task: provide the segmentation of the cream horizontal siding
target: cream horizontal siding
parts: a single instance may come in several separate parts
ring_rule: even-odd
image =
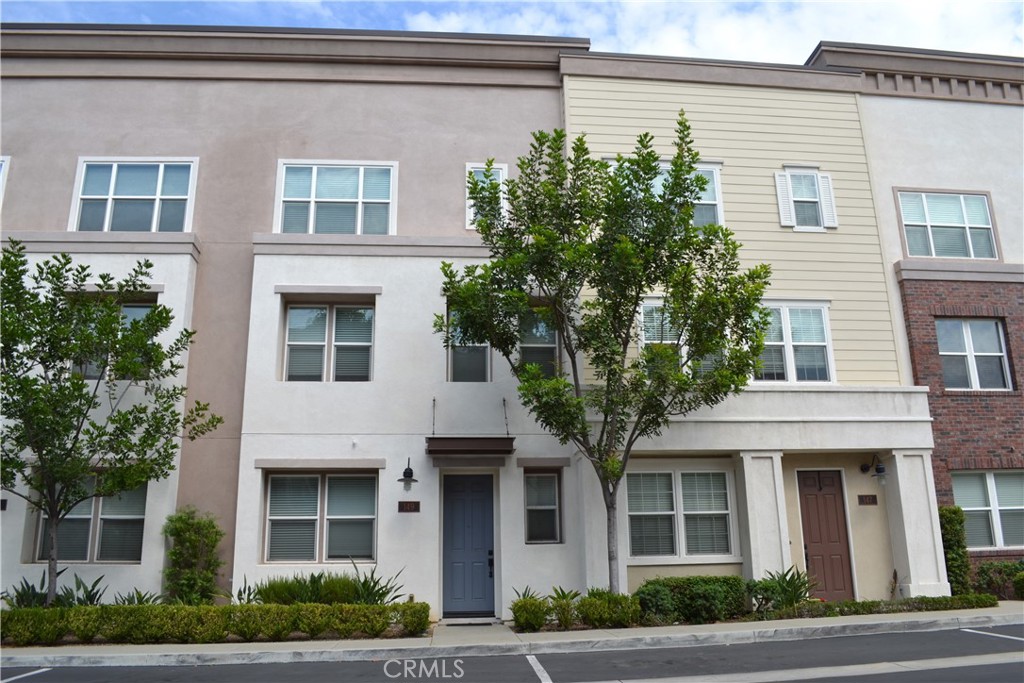
[[[632,152],[638,133],[651,132],[657,152],[670,155],[678,111],[684,109],[692,128],[702,159],[720,164],[724,221],[744,246],[741,255],[744,266],[766,261],[774,269],[769,299],[829,300],[829,315],[838,382],[844,384],[899,385],[895,342],[856,95],[844,93],[631,79],[566,76],[565,80],[566,124],[570,136],[586,134],[591,151],[602,159]],[[799,232],[780,226],[774,175],[784,164],[813,164],[832,177],[839,227],[825,232]]]

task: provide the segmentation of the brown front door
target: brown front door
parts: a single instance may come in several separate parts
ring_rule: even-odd
[[[805,557],[807,572],[818,583],[811,595],[830,601],[853,599],[853,589],[847,528],[840,471],[798,471],[799,490]]]

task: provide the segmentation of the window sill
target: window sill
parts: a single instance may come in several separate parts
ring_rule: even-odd
[[[645,556],[639,557],[629,556],[625,559],[627,566],[672,565],[695,565],[718,564],[738,564],[743,562],[743,557],[734,555],[722,556],[718,555],[696,556],[674,556]]]
[[[970,397],[1005,397],[1022,396],[1021,391],[1014,389],[977,389],[955,388],[943,388],[939,390],[943,396]]]

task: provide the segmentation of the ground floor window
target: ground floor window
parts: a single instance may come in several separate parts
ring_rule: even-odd
[[[1006,471],[1002,472],[973,472],[952,474],[952,480],[955,503],[965,511],[967,544],[969,548],[1014,547],[1024,547],[1024,471]]]
[[[526,472],[524,476],[526,527],[526,543],[561,543],[560,505],[560,475],[556,472]]]
[[[734,554],[735,542],[733,527],[732,493],[729,473],[724,471],[671,471],[634,473],[627,474],[627,498],[630,557],[671,556],[692,557]]]
[[[328,475],[312,474],[270,475],[268,479],[266,561],[346,561],[350,559],[375,559],[377,476],[362,474]]]
[[[59,524],[57,531],[57,553],[59,561],[72,562],[91,562],[136,563],[141,561],[147,491],[147,484],[115,496],[89,498],[77,504]],[[51,521],[43,514],[39,528],[37,560],[44,561],[49,558]],[[91,491],[94,484],[90,482],[86,489]]]

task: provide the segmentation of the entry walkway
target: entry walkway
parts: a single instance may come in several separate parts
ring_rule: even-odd
[[[361,640],[323,640],[270,643],[228,643],[201,645],[164,644],[158,645],[80,645],[57,647],[4,648],[0,656],[0,664],[5,667],[201,665],[333,661],[371,661],[404,658],[468,657],[494,655],[522,655],[785,641],[855,635],[938,630],[1024,624],[1024,601],[1004,601],[994,608],[952,611],[709,624],[622,629],[532,633],[514,633],[506,624],[482,625],[435,625],[430,635],[416,638]]]

